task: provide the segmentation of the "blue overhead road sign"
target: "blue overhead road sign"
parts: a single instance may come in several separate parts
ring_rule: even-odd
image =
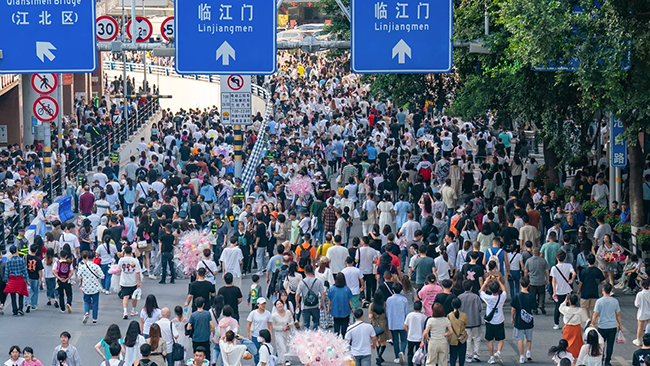
[[[357,73],[443,73],[450,72],[452,67],[452,0],[351,0],[351,60],[352,70]]]
[[[215,1],[199,0],[176,0],[175,5],[175,44],[176,54],[175,63],[176,71],[181,74],[273,74],[276,70],[276,35],[277,13],[275,0],[219,0]]]
[[[0,73],[40,73],[44,72],[61,73],[82,73],[93,72],[96,68],[95,0],[5,0],[0,3],[0,32],[2,36],[0,46],[4,57],[0,60]]]

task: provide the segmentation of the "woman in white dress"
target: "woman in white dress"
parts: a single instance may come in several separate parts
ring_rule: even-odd
[[[275,344],[275,348],[277,352],[278,359],[277,363],[281,365],[285,363],[285,356],[289,348],[289,342],[294,330],[293,314],[289,310],[285,309],[285,302],[278,298],[275,303],[275,309],[277,309],[272,316],[272,321],[274,333],[273,339]]]
[[[145,339],[140,333],[140,325],[138,321],[131,321],[129,325],[125,336],[123,345],[125,350],[124,361],[125,365],[132,365],[135,360],[141,359],[140,346],[146,343]]]
[[[395,231],[393,215],[394,214],[393,205],[390,194],[384,194],[383,201],[378,204],[377,208],[379,212],[379,226],[381,231],[387,225],[391,227],[391,232]]]

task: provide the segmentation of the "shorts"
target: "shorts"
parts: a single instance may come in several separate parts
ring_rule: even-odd
[[[135,291],[137,288],[137,286],[126,287],[122,286],[121,288],[122,296],[125,297],[131,297],[131,296]]]
[[[514,329],[513,334],[513,339],[516,340],[524,340],[524,338],[529,341],[533,341],[532,340],[533,329],[524,329],[512,328]]]
[[[505,339],[505,334],[504,323],[502,323],[495,325],[488,323],[486,323],[486,332],[485,339],[488,341],[494,341],[492,340],[500,341]]]

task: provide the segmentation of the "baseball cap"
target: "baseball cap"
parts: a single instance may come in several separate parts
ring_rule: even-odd
[[[258,305],[261,304],[265,304],[267,302],[265,298],[263,297],[261,297],[257,299],[257,303]]]

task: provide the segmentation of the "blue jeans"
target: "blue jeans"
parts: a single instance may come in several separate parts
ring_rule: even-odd
[[[447,211],[448,221],[448,225],[452,224],[451,223],[451,219],[454,214],[455,210],[455,208],[448,208]]]
[[[303,325],[305,328],[310,329],[316,329],[319,327],[320,319],[320,310],[317,306],[316,308],[304,309],[302,309]],[[312,320],[313,322],[313,327],[310,327],[310,324]]]
[[[261,343],[259,343],[256,336],[251,336],[252,339],[251,340],[253,343],[255,347],[256,351],[254,354],[254,359],[255,365],[258,365],[259,363],[259,350],[261,346]]]
[[[361,366],[371,366],[371,355],[365,355],[363,356],[354,356],[356,363],[356,365]]]
[[[30,293],[30,304],[32,308],[36,307],[38,304],[39,281],[38,279],[29,279]]]
[[[99,298],[99,291],[98,293],[90,295],[85,294],[83,295],[84,305],[84,311],[85,313],[89,313],[91,305],[92,305],[92,316],[93,320],[97,320],[98,316]]]
[[[71,196],[74,203],[74,213],[78,213],[78,201],[75,189],[73,188],[75,187],[67,187],[66,190],[66,194]]]
[[[258,272],[262,272],[267,266],[266,260],[266,256],[267,248],[265,247],[258,247],[256,250],[256,259],[258,270]]]
[[[103,264],[99,266],[104,274],[104,278],[100,281],[102,286],[105,290],[109,290],[110,289],[112,274],[108,273],[111,265],[109,264]]]
[[[407,268],[406,265],[407,260],[408,256],[408,252],[407,249],[402,249],[400,250],[401,258],[401,267],[402,269]]]
[[[48,300],[53,299],[56,301],[58,297],[58,294],[56,288],[56,278],[47,278],[45,279],[47,295]]]
[[[165,282],[166,281],[167,273],[167,267],[169,267],[171,276],[171,282],[175,281],[175,267],[173,259],[174,257],[173,253],[169,252],[162,252],[161,257],[162,273],[161,282]]]
[[[512,279],[509,279],[510,290],[511,296],[513,296],[519,293],[520,289],[519,282],[521,278],[521,271],[519,270],[511,270],[510,272]]]
[[[396,360],[399,356],[400,351],[406,355],[407,337],[406,330],[402,329],[403,330],[391,330],[393,342],[394,353]]]
[[[220,352],[220,347],[218,343],[213,343],[213,347],[212,362],[216,364],[217,366],[221,365]]]
[[[126,203],[125,201],[124,213],[125,211],[125,216],[130,217],[131,217],[131,213],[134,203]]]
[[[323,243],[324,235],[324,223],[319,222],[317,225],[316,231],[314,233],[314,238],[320,242],[318,243]]]

